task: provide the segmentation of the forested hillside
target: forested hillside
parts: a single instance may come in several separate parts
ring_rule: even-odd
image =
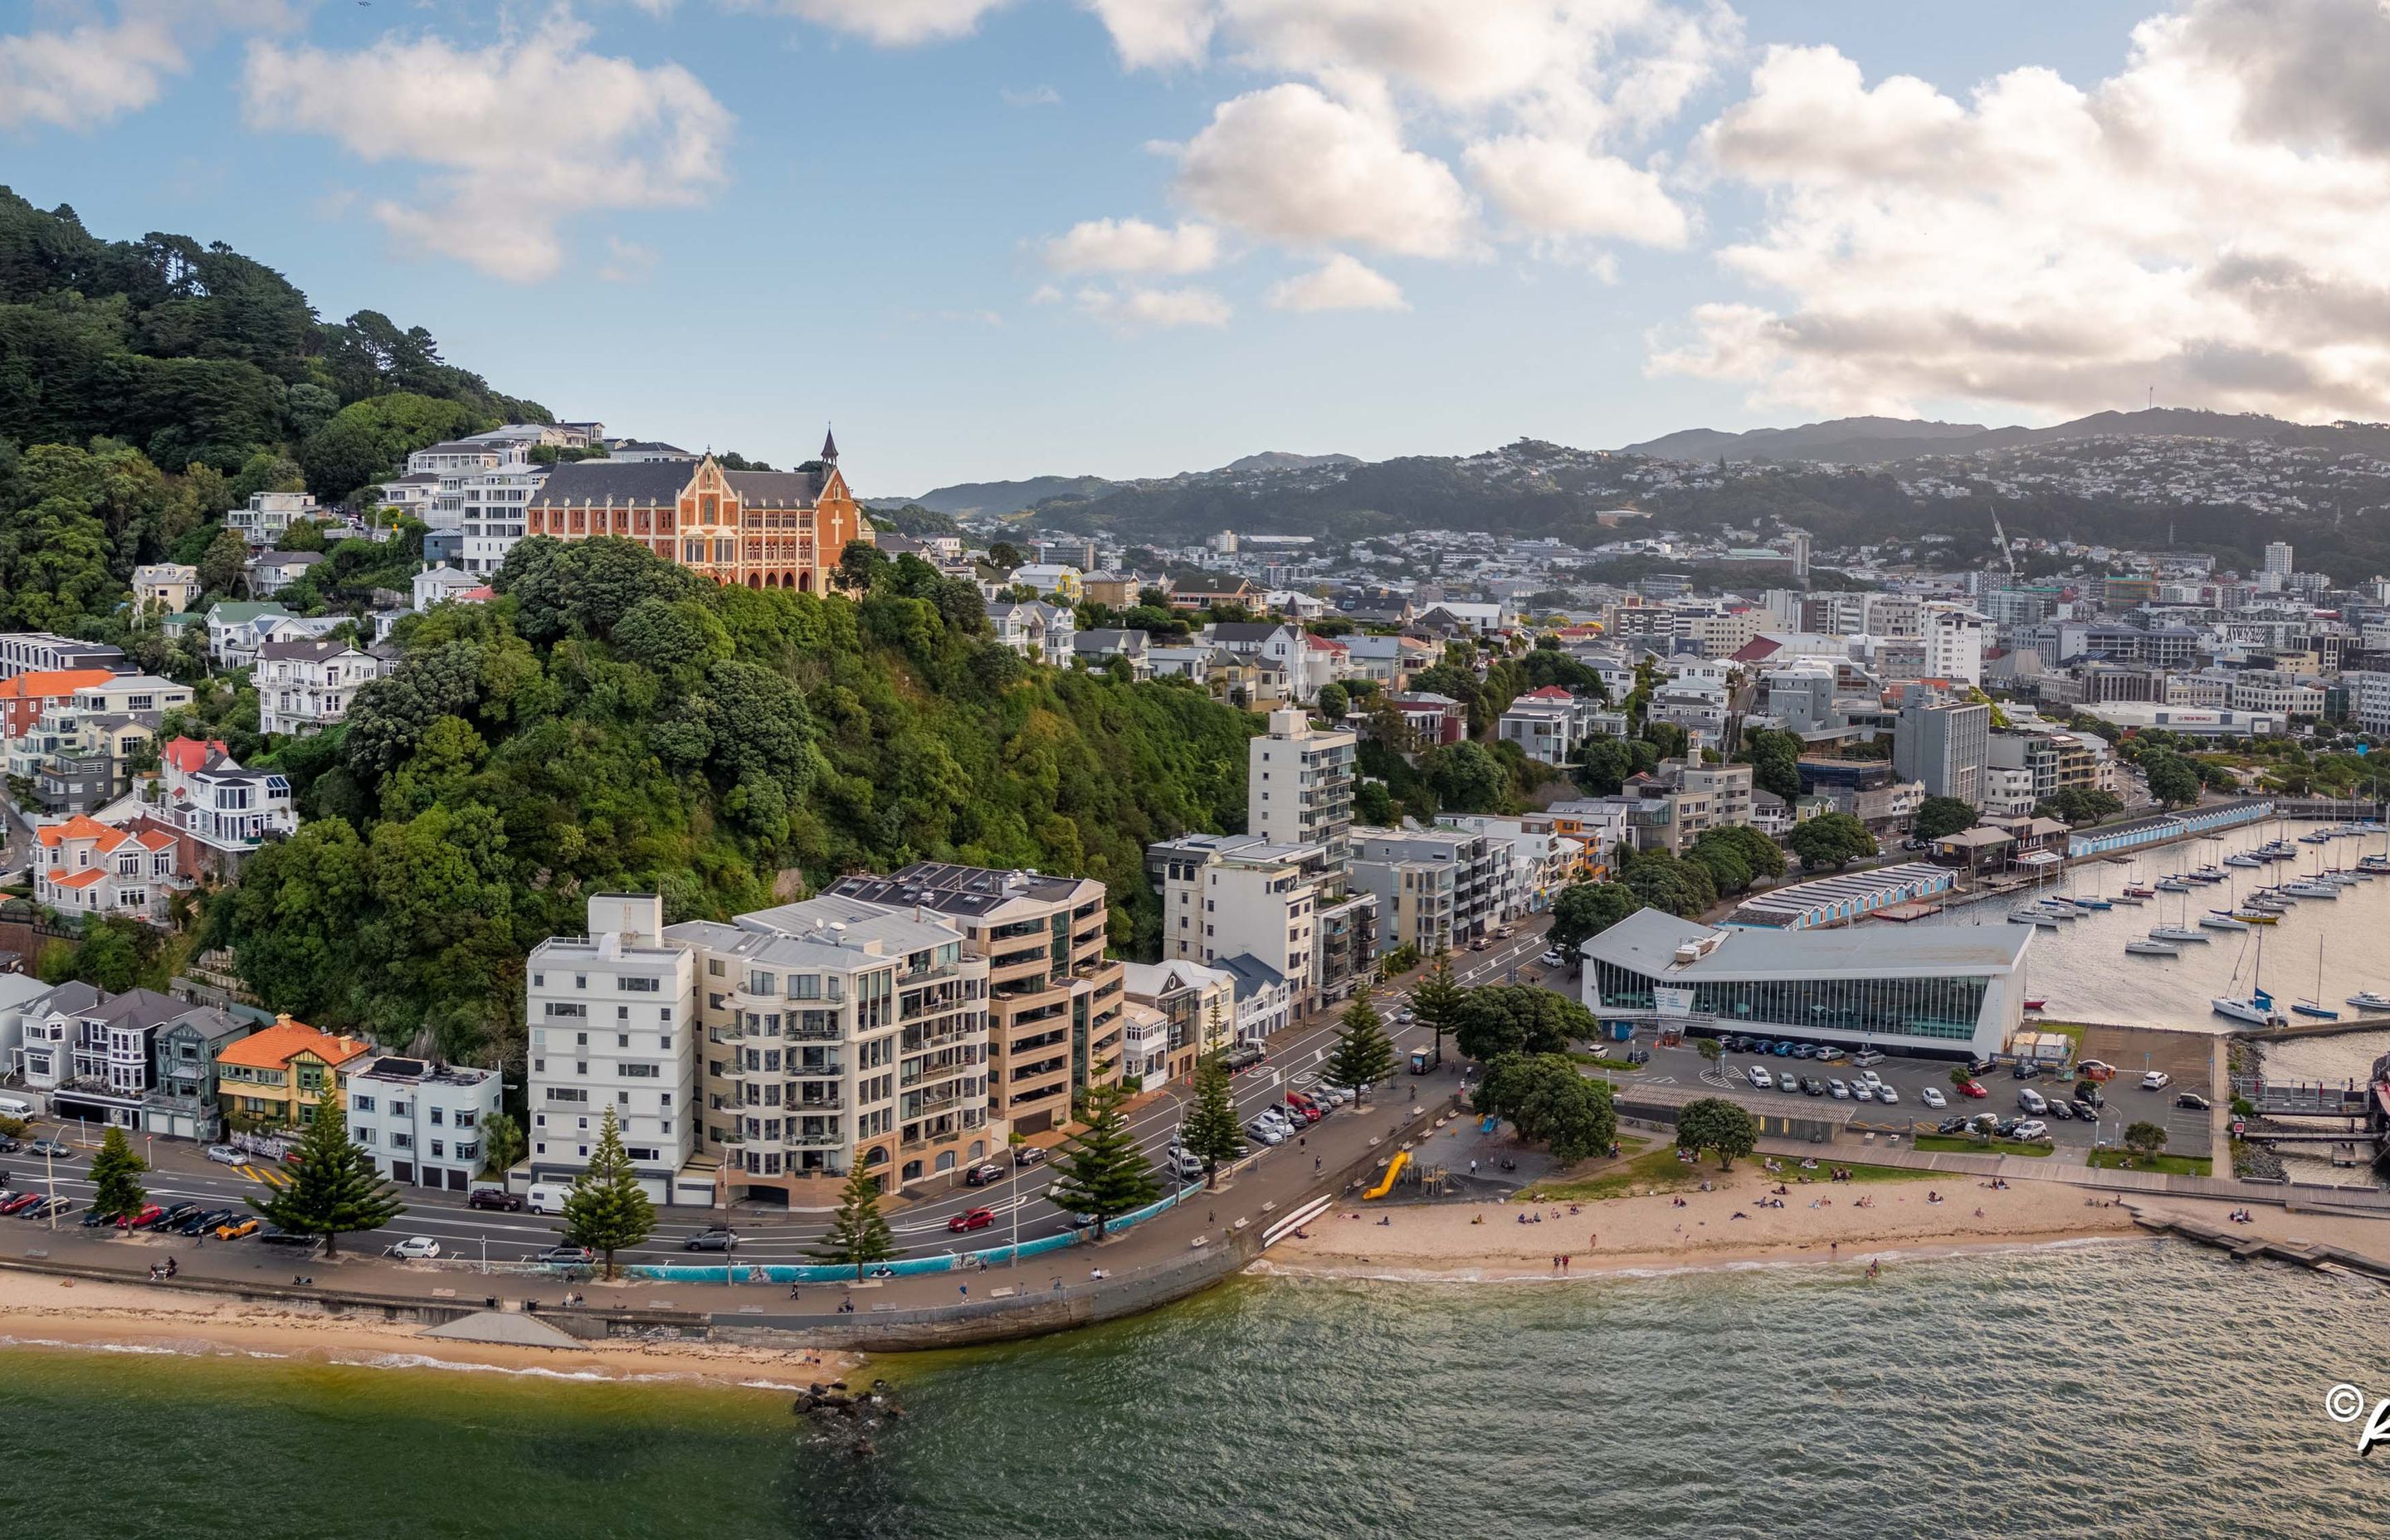
[[[315,1022],[474,1058],[520,1037],[522,957],[545,935],[580,930],[585,895],[597,891],[661,889],[671,919],[729,916],[848,872],[934,858],[1093,875],[1111,887],[1115,943],[1150,951],[1160,916],[1141,865],[1146,842],[1187,830],[1241,828],[1245,743],[1254,720],[1189,687],[1033,667],[990,638],[977,591],[911,558],[878,566],[861,600],[713,585],[618,539],[565,545],[534,537],[512,553],[490,606],[450,607],[405,623],[401,669],[363,690],[343,726],[277,750],[311,815],[295,839],[265,849],[206,912],[206,942],[230,947],[260,997]],[[207,731],[212,712],[238,735],[238,704],[220,691],[184,726]]]

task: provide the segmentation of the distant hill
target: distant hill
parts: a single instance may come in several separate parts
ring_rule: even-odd
[[[2040,430],[1871,417],[1836,419],[1785,429],[1761,429],[1739,433],[1703,429],[1683,430],[1624,447],[1619,453],[1690,461],[1797,461],[1870,464],[2098,437],[2203,437],[2344,447],[2357,452],[2378,453],[2390,448],[2390,426],[2364,424],[2306,425],[2254,414],[2230,414],[2182,408],[2165,408],[2130,412],[2103,412]]]
[[[874,496],[865,500],[875,507],[893,507],[911,504],[934,512],[956,516],[981,514],[1008,514],[1030,508],[1052,497],[1097,497],[1115,484],[1102,478],[1088,476],[1043,476],[1025,480],[962,483],[938,488],[916,497]]]
[[[1273,451],[1248,456],[1230,462],[1224,469],[1230,472],[1267,471],[1309,468],[1326,466],[1358,465],[1364,463],[1355,456],[1338,454],[1314,456]]]

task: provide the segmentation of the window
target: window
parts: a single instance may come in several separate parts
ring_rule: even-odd
[[[660,1069],[657,1065],[649,1063],[626,1062],[619,1066],[622,1075],[626,1078],[660,1078]]]
[[[661,980],[650,977],[625,977],[617,978],[618,989],[624,992],[646,993],[661,993]]]
[[[442,1126],[444,1122],[444,1110],[435,1106],[428,1109],[428,1122],[434,1126]]]
[[[360,1113],[372,1113],[377,1109],[373,1097],[360,1094],[352,1096],[351,1100],[352,1110]]]

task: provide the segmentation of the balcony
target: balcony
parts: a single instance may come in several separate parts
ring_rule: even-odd
[[[784,1110],[788,1112],[801,1115],[842,1111],[849,1106],[843,1096],[822,1098],[811,1098],[787,1102]]]

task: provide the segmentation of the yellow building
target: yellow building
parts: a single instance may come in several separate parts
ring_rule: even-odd
[[[344,1107],[346,1073],[373,1048],[362,1039],[326,1033],[284,1015],[278,1016],[274,1025],[225,1046],[214,1058],[219,1104],[230,1126],[249,1132],[303,1126],[313,1122],[317,1108],[327,1102]]]

